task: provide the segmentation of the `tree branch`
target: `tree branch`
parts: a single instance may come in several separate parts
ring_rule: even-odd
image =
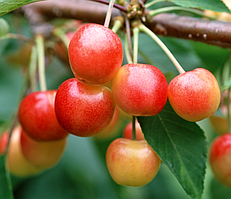
[[[197,41],[206,43],[218,46],[225,48],[231,48],[231,23],[222,21],[215,21],[204,19],[176,15],[176,14],[163,13],[157,15],[149,20],[146,24],[152,31],[159,35],[166,36],[174,37],[184,39]],[[102,4],[86,0],[71,0],[67,1],[59,0],[49,0],[40,2],[33,3],[23,7],[22,8],[27,17],[31,22],[33,24],[40,24],[45,23],[52,19],[57,18],[68,18],[80,20],[84,22],[89,22],[103,24],[104,22],[107,11],[107,5]],[[121,12],[117,9],[113,8],[112,17],[121,16]]]
[[[174,37],[202,42],[226,48],[231,48],[231,23],[223,21],[220,21],[196,18],[192,17],[180,16],[173,14],[162,13],[157,15],[153,17],[151,22],[146,25],[154,32],[159,35],[166,36]]]

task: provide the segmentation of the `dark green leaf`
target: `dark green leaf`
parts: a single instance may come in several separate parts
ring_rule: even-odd
[[[39,1],[40,0],[17,0],[19,1],[13,0],[4,0],[0,1],[0,16],[1,16],[7,13],[23,6],[31,3]]]
[[[195,123],[186,121],[178,116],[173,110],[168,101],[166,105],[162,112],[155,116],[149,117],[137,117],[140,124],[146,139],[162,160],[164,164],[168,167],[178,180],[186,192],[188,194],[192,197],[197,199],[201,198],[203,192],[204,186],[204,178],[205,174],[206,164],[207,145],[203,130]]]
[[[7,156],[3,155],[1,156],[0,157],[0,180],[1,184],[0,189],[0,198],[3,199],[13,199],[13,196],[12,187],[9,174],[6,169],[5,166],[5,157]]]
[[[205,10],[212,10],[218,12],[230,12],[230,11],[223,2],[224,1],[218,0],[168,0],[176,4],[184,7],[188,7],[197,8]]]

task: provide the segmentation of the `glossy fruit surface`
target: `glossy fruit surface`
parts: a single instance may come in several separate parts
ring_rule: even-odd
[[[222,184],[228,187],[231,187],[231,140],[231,133],[230,133],[223,135],[216,138],[215,139],[211,144],[209,154],[209,160],[211,168],[216,179]]]
[[[114,100],[112,96],[111,90],[106,87],[102,86],[93,86],[84,84],[80,82],[75,78],[71,78],[62,83],[59,88],[56,95],[55,104],[55,109],[57,118],[60,124],[64,129],[70,133],[78,136],[85,137],[91,136],[102,131],[105,127],[109,125],[113,116],[115,108],[115,104]]]
[[[87,84],[102,85],[110,81],[114,76],[121,66],[123,59],[123,49],[122,44],[118,36],[110,29],[98,24],[91,24],[91,23],[82,26],[75,34],[70,42],[68,51],[69,53],[69,58],[71,67],[74,74],[77,79]]]
[[[28,95],[21,101],[18,112],[18,117],[24,131],[32,138],[38,141],[49,141],[60,140],[66,137],[69,134],[64,130],[62,129],[58,122],[55,114],[54,105],[54,101],[56,93],[56,90],[51,90],[47,91],[42,91],[34,92]]]
[[[205,69],[201,68],[197,68],[197,69],[183,73],[177,76],[169,82],[168,91],[168,98],[170,103],[172,107],[178,115],[186,120],[193,122],[199,121],[208,117],[214,114],[219,107],[220,99],[220,90],[216,79],[212,73]]]
[[[113,79],[112,89],[113,95],[118,106],[125,112],[131,115],[138,116],[150,116],[158,114],[164,107],[166,103],[167,99],[167,82],[165,77],[163,73],[156,67],[151,65],[143,64],[127,64],[120,68],[120,69],[116,75]]]
[[[149,183],[156,175],[159,169],[161,160],[158,156],[148,144],[145,140],[141,141],[131,140],[122,138],[118,138],[113,141],[109,146],[106,153],[106,162],[108,170],[113,180],[117,183],[121,185],[137,187],[143,186]]]
[[[123,133],[123,137],[128,139],[132,139],[132,122],[129,122],[125,127]],[[144,137],[144,135],[140,126],[139,122],[136,120],[135,124],[136,132],[136,140],[142,140],[146,139]]]
[[[40,173],[44,170],[38,167],[34,165],[26,159],[22,152],[20,140],[21,131],[22,131],[20,125],[13,130],[10,142],[6,160],[7,168],[12,175],[19,177],[27,177],[39,174]],[[5,132],[3,135],[6,134],[8,137],[7,141],[4,137],[4,140],[8,142],[9,136],[8,132]],[[6,143],[2,142],[2,140],[0,142],[0,143],[6,146]],[[2,135],[1,138],[2,139]]]
[[[43,169],[47,169],[52,167],[58,163],[62,156],[65,149],[66,143],[67,138],[61,139],[63,140],[45,142],[37,141],[30,138],[27,134],[22,131],[21,134],[20,139],[22,152],[26,159],[31,163],[39,168]]]

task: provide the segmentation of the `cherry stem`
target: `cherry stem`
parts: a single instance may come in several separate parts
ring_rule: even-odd
[[[132,140],[136,140],[136,125],[135,124],[136,120],[136,116],[132,116]]]
[[[119,20],[115,20],[114,25],[113,23],[112,31],[116,33],[117,33],[117,32],[122,26],[123,25],[121,21]]]
[[[46,91],[47,89],[46,83],[45,70],[45,60],[44,43],[44,37],[42,35],[38,34],[35,39],[36,41],[37,50],[38,62],[39,75],[40,89],[42,91]]]
[[[197,9],[188,8],[177,6],[170,6],[168,7],[161,8],[154,10],[153,10],[148,13],[150,17],[152,17],[158,14],[163,13],[175,11],[183,11],[195,14],[197,15],[206,17],[212,19],[216,19],[212,17],[210,17],[208,16],[203,13],[203,11],[195,10]]]
[[[132,63],[132,59],[129,49],[128,38],[126,34],[124,39],[124,41],[125,39],[124,44],[125,55],[128,63]]]
[[[141,31],[145,33],[151,37],[162,49],[166,54],[175,66],[179,73],[181,74],[185,72],[184,70],[176,59],[170,51],[162,41],[158,38],[154,32],[152,32],[149,28],[148,29],[145,25],[141,24],[138,26],[140,30]]]
[[[68,49],[70,41],[69,39],[63,30],[59,28],[55,28],[53,31],[53,34],[61,39],[61,40],[65,45]]]
[[[108,5],[108,10],[106,16],[106,18],[104,24],[105,27],[109,27],[109,25],[111,17],[113,6],[115,2],[115,0],[110,0],[109,7]]]
[[[33,46],[31,52],[30,62],[29,67],[29,75],[30,81],[32,92],[36,91],[37,89],[36,71],[37,67],[37,51],[35,46]]]
[[[137,27],[133,28],[133,36],[134,40],[133,47],[133,63],[137,63],[138,61],[138,50],[139,36],[139,29],[140,28]]]

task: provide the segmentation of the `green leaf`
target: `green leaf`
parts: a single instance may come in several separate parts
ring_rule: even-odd
[[[41,1],[39,0],[0,0],[0,16],[1,16],[7,13],[23,6],[34,2]]]
[[[168,0],[176,4],[184,7],[188,7],[197,8],[205,10],[212,10],[218,12],[230,12],[230,11],[223,2],[224,1],[218,0]]]
[[[165,108],[157,115],[150,117],[137,117],[141,127],[147,141],[154,150],[159,156],[162,160],[164,164],[168,167],[178,180],[181,185],[188,195],[189,195],[193,198],[200,199],[202,195],[204,187],[204,181],[206,165],[207,145],[203,130],[195,123],[186,121],[178,116],[173,110],[168,101]]]
[[[9,174],[6,169],[5,164],[5,160],[6,156],[5,155],[1,155],[3,156],[0,156],[0,180],[1,184],[0,189],[0,198],[5,199],[13,199],[13,195],[11,182]]]

